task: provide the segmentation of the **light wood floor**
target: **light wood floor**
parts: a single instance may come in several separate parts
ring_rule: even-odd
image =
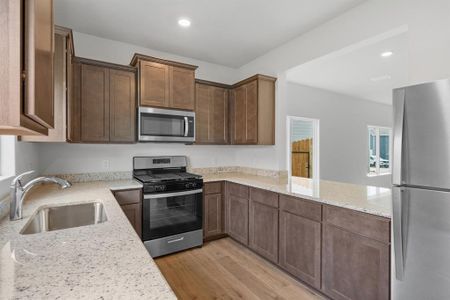
[[[161,271],[179,299],[294,299],[299,300],[308,299],[323,299],[308,288],[292,278],[288,275],[241,245],[229,238],[225,238],[207,243],[202,247],[159,258],[155,260]]]

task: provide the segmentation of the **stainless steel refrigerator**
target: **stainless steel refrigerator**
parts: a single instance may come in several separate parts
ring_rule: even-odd
[[[441,80],[432,83],[422,84],[394,90],[393,97],[394,118],[393,165],[393,184],[392,255],[391,294],[393,300],[404,299],[450,299],[450,80]]]

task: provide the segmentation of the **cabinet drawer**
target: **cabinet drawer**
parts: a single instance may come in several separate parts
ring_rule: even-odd
[[[136,189],[132,190],[126,190],[116,191],[113,193],[115,197],[119,204],[120,205],[137,204],[141,203],[141,189]]]
[[[390,220],[386,218],[375,216],[369,214],[357,212],[349,209],[340,208],[332,206],[324,205],[324,221],[346,230],[387,244],[390,242]]]
[[[241,198],[248,199],[249,197],[249,188],[246,186],[234,183],[227,183],[227,193],[230,194],[237,196]]]
[[[203,187],[203,190],[204,194],[217,194],[222,193],[222,183],[220,182],[211,182],[209,183],[205,183]]]
[[[251,201],[257,202],[273,207],[278,208],[279,204],[278,201],[278,194],[270,191],[254,188],[250,188],[250,197]]]
[[[316,221],[321,221],[322,217],[321,209],[321,205],[299,198],[280,195],[280,209],[296,215],[300,216]]]

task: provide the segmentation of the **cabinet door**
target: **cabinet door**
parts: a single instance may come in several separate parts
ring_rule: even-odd
[[[82,64],[81,67],[81,142],[109,142],[109,127],[110,123],[109,108],[109,69],[97,66]]]
[[[127,71],[110,69],[109,89],[110,103],[110,142],[126,142],[131,143],[135,141],[136,113],[135,77],[135,73]]]
[[[234,89],[233,94],[233,110],[232,114],[233,128],[233,144],[245,144],[246,142],[246,85]]]
[[[139,69],[140,75],[140,88],[139,86],[140,94],[140,105],[145,106],[169,107],[170,90],[169,81],[169,66],[163,64],[145,61],[140,61]]]
[[[238,196],[233,194],[229,194],[227,199],[228,203],[228,233],[231,237],[244,244],[248,246],[248,238],[249,204],[249,200]]]
[[[54,120],[54,128],[48,130],[48,136],[39,135],[21,136],[21,141],[42,142],[66,142],[66,115],[68,80],[69,71],[69,66],[71,55],[70,49],[67,47],[70,43],[69,34],[67,31],[63,32],[60,28],[56,27],[55,36],[55,46],[54,61],[53,65],[54,69],[54,113],[55,111]]]
[[[251,200],[250,202],[249,225],[249,245],[251,249],[273,262],[278,263],[278,208],[269,206],[265,204]]]
[[[245,117],[246,123],[246,133],[245,142],[248,144],[257,144],[258,140],[258,85],[256,80],[246,84],[246,113]]]
[[[210,137],[209,133],[210,129],[210,121],[211,87],[207,85],[196,83],[196,105],[195,109],[196,117],[196,133],[195,131],[196,139],[196,143],[210,143]]]
[[[129,204],[125,205],[122,205],[121,208],[135,230],[139,237],[142,237],[142,219],[141,204]]]
[[[170,107],[173,108],[189,110],[194,110],[195,106],[195,79],[194,70],[187,69],[178,67],[171,66],[169,67],[170,75]]]
[[[216,87],[212,87],[212,97],[211,102],[212,109],[210,109],[210,137],[213,143],[218,144],[227,144],[229,139],[228,128],[228,90],[224,88]]]
[[[323,228],[322,283],[322,290],[333,299],[389,299],[389,246],[374,240],[344,230],[329,224],[324,224]]]
[[[219,235],[223,233],[222,222],[222,194],[208,194],[204,196],[204,237],[206,238],[215,236]]]
[[[25,115],[47,128],[54,128],[53,77],[54,34],[53,17],[53,0],[30,0],[25,2],[24,12],[25,16],[25,49],[24,53],[25,57],[25,61],[24,65],[26,73],[24,111]]]
[[[319,289],[321,282],[321,223],[300,216],[290,212],[281,210],[280,213],[280,228],[279,263],[281,267],[299,279]]]

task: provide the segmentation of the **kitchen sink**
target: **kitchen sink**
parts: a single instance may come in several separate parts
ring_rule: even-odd
[[[20,234],[33,234],[43,232],[59,230],[90,225],[102,223],[108,220],[102,203],[98,202],[89,202],[91,203],[76,204],[60,206],[52,206],[39,208],[22,230]]]

